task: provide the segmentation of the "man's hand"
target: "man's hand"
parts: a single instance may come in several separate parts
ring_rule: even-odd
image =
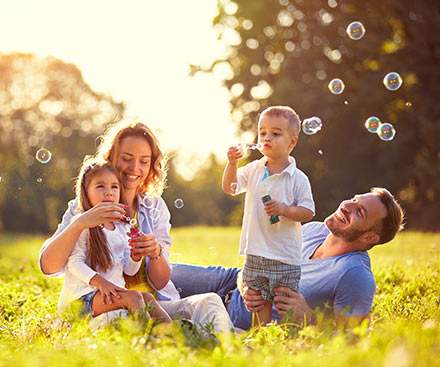
[[[240,289],[240,293],[243,299],[245,304],[248,311],[253,312],[257,312],[263,309],[265,304],[268,302],[262,298],[261,293],[262,292],[246,287],[242,287],[244,288]]]
[[[246,307],[248,311],[253,312],[257,312],[261,310],[267,302],[261,296],[261,292],[249,288],[244,286],[242,280],[242,271],[240,271],[237,276],[237,287],[244,301]]]
[[[279,315],[284,316],[287,311],[293,307],[293,319],[300,322],[304,322],[304,319],[309,325],[312,321],[312,310],[304,298],[301,294],[294,291],[289,288],[283,287],[276,287],[274,291],[283,293],[287,296],[274,296],[274,302],[275,306]]]

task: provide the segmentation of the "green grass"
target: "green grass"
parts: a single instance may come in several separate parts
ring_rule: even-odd
[[[37,260],[42,237],[0,233],[0,366],[104,366],[110,364],[116,366],[265,366],[386,366],[440,366],[440,283],[438,273],[440,262],[440,234],[403,232],[391,244],[375,248],[370,252],[378,289],[374,304],[372,325],[369,333],[364,326],[345,332],[336,332],[327,324],[291,330],[278,326],[271,326],[260,331],[236,336],[219,336],[220,343],[215,343],[212,338],[192,334],[176,325],[154,325],[129,319],[93,333],[88,329],[86,320],[60,319],[56,316],[56,304],[63,281],[44,277],[38,269]],[[229,266],[241,266],[243,259],[238,257],[239,228],[216,228],[194,227],[174,229],[173,260],[198,264],[221,264]]]

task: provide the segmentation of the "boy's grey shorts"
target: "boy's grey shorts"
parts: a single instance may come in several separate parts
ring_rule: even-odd
[[[301,267],[298,265],[291,265],[275,260],[253,255],[247,255],[246,258],[243,270],[243,284],[250,288],[261,291],[262,298],[272,302],[275,295],[284,295],[280,292],[273,292],[273,288],[282,286],[283,287],[288,287],[297,293],[300,278],[301,276]]]

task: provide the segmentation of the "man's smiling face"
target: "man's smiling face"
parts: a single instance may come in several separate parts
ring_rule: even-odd
[[[342,202],[334,213],[325,219],[324,223],[334,236],[338,237],[348,242],[354,241],[360,237],[363,234],[371,230],[374,224],[379,220],[384,218],[387,214],[385,206],[380,200],[378,196],[373,193],[365,193],[367,194],[356,195],[350,200],[346,200]]]

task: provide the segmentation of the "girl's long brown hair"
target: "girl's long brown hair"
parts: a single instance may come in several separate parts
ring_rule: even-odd
[[[87,194],[87,189],[93,177],[100,172],[108,171],[114,174],[118,180],[121,192],[120,201],[123,201],[123,192],[122,183],[118,171],[109,162],[103,161],[99,161],[86,157],[82,165],[76,184],[76,195],[79,201],[78,209],[82,212],[86,211],[92,208],[90,201]],[[89,229],[89,233],[87,241],[87,263],[95,272],[99,267],[99,271],[105,272],[112,266],[112,257],[107,244],[106,238],[101,227],[97,226]]]

